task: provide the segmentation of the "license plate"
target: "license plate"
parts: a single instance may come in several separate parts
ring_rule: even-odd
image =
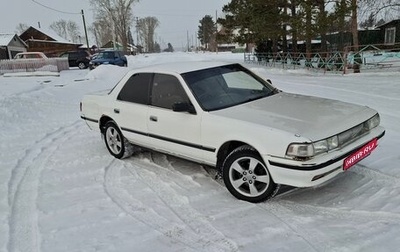
[[[343,169],[346,170],[347,170],[360,161],[369,155],[377,146],[377,139],[374,139],[362,147],[354,153],[345,159],[343,165]]]

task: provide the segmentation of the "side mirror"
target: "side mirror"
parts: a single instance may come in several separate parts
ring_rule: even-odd
[[[187,112],[191,114],[196,114],[196,112],[192,104],[191,104],[187,102],[175,102],[172,106],[172,110],[175,112]]]

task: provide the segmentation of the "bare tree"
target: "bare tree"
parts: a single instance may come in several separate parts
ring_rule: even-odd
[[[21,34],[29,28],[29,26],[27,24],[23,23],[19,23],[16,28],[16,32],[17,34]]]
[[[60,36],[65,39],[71,41],[75,43],[81,43],[81,41],[78,41],[80,36],[80,31],[79,33],[80,28],[78,24],[76,22],[72,21],[68,21],[61,19],[61,20],[54,22],[50,25],[50,28]]]
[[[374,0],[359,0],[359,6],[360,16],[362,20],[367,19],[371,18],[371,17],[376,19],[380,18],[384,18],[388,19],[393,18],[399,18],[398,14],[400,11],[400,0],[378,0],[380,1]]]
[[[54,22],[50,25],[50,29],[51,29],[55,32],[60,36],[65,39],[68,39],[67,32],[67,21],[62,19],[61,20]]]
[[[147,17],[138,20],[138,30],[140,38],[144,43],[145,48],[147,52],[153,52],[155,51],[154,44],[154,39],[155,29],[158,27],[159,23],[158,19],[155,17]]]
[[[132,7],[134,3],[140,0],[90,0],[91,5],[94,7],[96,14],[96,20],[110,21],[112,27],[116,38],[120,39],[121,42],[125,51],[127,50],[128,38],[128,33],[130,25],[133,23],[133,16]]]
[[[76,22],[69,21],[68,23],[67,21],[67,25],[66,29],[69,37],[72,41],[72,42],[77,43],[82,43],[81,38],[80,32],[79,31],[80,29]]]
[[[94,36],[96,43],[97,46],[100,47],[113,39],[113,32],[112,28],[107,20],[101,19],[103,20],[97,20],[94,22],[92,24],[89,28],[89,30]]]

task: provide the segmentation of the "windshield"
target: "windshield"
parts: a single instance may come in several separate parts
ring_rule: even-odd
[[[182,74],[182,76],[186,82],[202,108],[206,111],[211,111],[229,107],[269,96],[275,93],[275,88],[239,64],[232,64],[219,67],[201,70]]]

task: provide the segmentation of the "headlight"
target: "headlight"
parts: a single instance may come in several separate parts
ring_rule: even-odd
[[[293,143],[289,145],[286,154],[289,156],[300,158],[309,158],[322,153],[327,152],[330,150],[337,148],[339,145],[337,136],[334,136],[329,138],[312,143]]]
[[[286,154],[289,156],[298,157],[302,158],[311,157],[314,155],[314,149],[312,144],[304,143],[293,143],[289,145]]]
[[[293,143],[289,145],[287,150],[286,155],[296,158],[310,158],[316,155],[327,152],[345,145],[361,136],[365,133],[376,127],[380,124],[380,117],[378,113],[368,120],[356,126],[337,135],[321,140],[311,143]]]
[[[339,145],[338,137],[336,136],[334,136],[329,138],[313,143],[314,146],[315,154],[319,154],[324,152],[328,152],[330,150],[337,148]]]
[[[380,117],[378,113],[370,119],[364,123],[364,128],[368,130],[370,130],[376,127],[380,124]]]

